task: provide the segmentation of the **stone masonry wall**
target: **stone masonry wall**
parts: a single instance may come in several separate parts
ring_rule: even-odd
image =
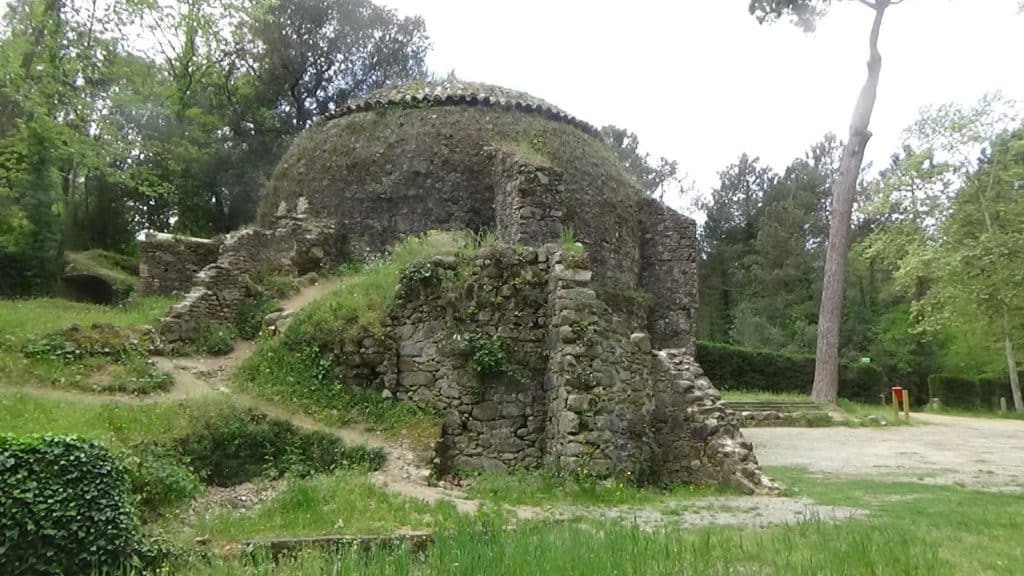
[[[549,309],[552,316],[549,326],[550,355],[545,390],[548,412],[546,461],[559,470],[582,471],[600,477],[615,475],[645,480],[650,477],[649,463],[653,447],[646,431],[651,411],[647,360],[644,353],[649,351],[649,341],[643,333],[632,339],[627,329],[598,298],[591,285],[592,273],[571,255],[561,255],[551,275]]]
[[[714,388],[692,356],[685,349],[654,350],[654,367],[652,386],[654,393],[652,427],[657,452],[654,459],[654,467],[662,478],[685,483],[702,485],[724,483],[740,489],[747,493],[778,492],[779,486],[763,473],[753,452],[753,445],[744,439],[737,416],[722,405],[720,393]]]
[[[496,235],[499,241],[513,245],[540,246],[546,243],[557,242],[561,235],[563,213],[561,208],[564,189],[562,172],[556,168],[525,162],[517,154],[499,150],[495,162],[495,193]]]
[[[560,470],[581,472],[598,477],[619,476],[645,481],[731,484],[748,492],[775,493],[779,488],[760,471],[750,445],[743,438],[734,417],[721,406],[719,396],[684,349],[652,350],[648,334],[633,332],[597,297],[585,254],[563,253],[556,244],[538,248],[488,247],[466,261],[441,256],[414,264],[404,273],[388,324],[395,346],[383,351],[370,337],[359,346],[376,351],[377,376],[363,379],[389,396],[436,408],[445,415],[438,455],[440,473],[464,469],[502,470],[511,467],[531,468],[544,464]],[[502,371],[483,374],[474,368],[481,341],[488,354],[500,349]]]
[[[252,281],[249,275],[264,266],[273,267],[293,274],[329,265],[334,261],[337,242],[332,227],[299,220],[282,220],[275,229],[245,229],[228,234],[220,245],[220,250],[216,261],[206,266],[191,279],[191,289],[157,324],[157,331],[163,343],[172,345],[193,339],[202,326],[213,322],[231,323],[244,302],[259,295],[260,289]]]
[[[390,328],[397,343],[392,375],[383,377],[386,395],[429,405],[445,414],[442,441],[438,452],[441,470],[472,469],[502,470],[508,467],[534,467],[542,463],[544,412],[543,382],[546,363],[546,302],[548,251],[528,248],[484,248],[468,263],[459,263],[453,258],[437,258],[412,266],[403,277],[398,303],[390,319]],[[502,351],[505,370],[481,375],[473,370],[474,345]]]
[[[206,266],[216,261],[221,245],[220,240],[212,240],[152,232],[146,232],[139,245],[139,266],[140,280],[137,293],[142,296],[167,295],[177,292],[183,293],[189,290],[197,273]]]
[[[696,238],[696,221],[678,213],[654,198],[645,198],[641,204],[641,217],[643,224],[641,247],[640,286],[652,296],[651,310],[648,319],[648,328],[655,348],[682,348],[692,355],[694,351],[695,325],[697,301]]]

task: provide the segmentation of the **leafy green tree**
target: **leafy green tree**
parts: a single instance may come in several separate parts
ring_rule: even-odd
[[[1004,360],[1011,379],[1015,405],[1020,408],[1014,336],[1020,331],[1019,318],[1023,303],[1017,287],[1022,233],[1018,221],[1024,214],[1024,201],[1020,194],[1020,182],[1024,180],[1021,131],[1007,132],[1007,127],[1019,124],[1015,104],[996,95],[988,95],[973,107],[950,104],[924,110],[919,120],[908,129],[903,156],[898,156],[873,189],[873,210],[890,214],[865,244],[868,253],[893,267],[895,286],[913,300],[912,311],[920,328],[942,339],[948,349],[979,349],[976,343],[965,348],[965,340],[980,337],[1003,348]],[[951,330],[952,326],[968,327],[982,324],[989,330]]]
[[[763,198],[778,180],[778,175],[769,167],[761,166],[759,158],[751,158],[744,153],[735,164],[729,166],[719,173],[720,183],[712,192],[710,199],[701,205],[707,217],[700,229],[699,294],[701,305],[698,309],[701,337],[721,342],[730,342],[732,329],[738,316],[742,290],[747,269],[744,263],[758,235],[759,215]]]
[[[764,191],[757,214],[757,233],[743,262],[746,271],[740,288],[742,303],[732,325],[732,341],[738,344],[792,352],[806,352],[813,349],[813,336],[824,244],[827,231],[826,216],[828,191],[841,145],[833,135],[828,135],[813,147],[805,157],[794,160],[781,176]]]
[[[253,4],[245,30],[256,47],[251,63],[261,84],[273,94],[283,124],[293,133],[305,128],[316,115],[324,114],[344,105],[351,99],[393,82],[426,76],[425,58],[429,45],[424,22],[420,17],[400,17],[392,10],[365,0],[276,0],[265,5]]]
[[[7,33],[0,42],[0,194],[0,262],[4,271],[0,292],[10,295],[48,293],[55,288],[62,261],[61,231],[62,223],[60,170],[67,152],[67,143],[75,140],[75,134],[55,119],[68,115],[73,91],[67,89],[67,84],[75,80],[66,42],[64,4],[57,0],[26,0],[10,4],[4,23]]]
[[[833,188],[830,219],[831,223],[827,248],[819,316],[815,376],[811,395],[819,402],[834,403],[838,394],[839,340],[847,260],[850,246],[850,226],[855,195],[866,148],[871,136],[869,125],[876,98],[881,69],[881,55],[878,45],[884,15],[889,7],[899,4],[903,0],[857,0],[875,13],[869,39],[868,75],[856,102],[849,133]],[[813,30],[816,22],[832,4],[832,0],[750,0],[749,11],[761,22],[772,22],[787,16],[806,30]]]
[[[958,322],[956,311],[965,309],[999,327],[994,333],[1001,335],[1015,409],[1024,413],[1024,407],[1018,375],[1014,339],[1022,328],[1020,320],[1024,307],[1024,194],[1024,128],[997,138],[980,169],[972,175],[953,201],[950,215],[942,225],[943,239],[930,257],[925,257],[935,281],[918,305],[918,310],[925,325],[949,325]]]

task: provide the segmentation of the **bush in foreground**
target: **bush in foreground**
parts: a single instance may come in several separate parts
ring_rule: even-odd
[[[257,478],[277,478],[289,473],[301,476],[346,468],[363,467],[376,470],[383,464],[384,456],[382,451],[361,446],[347,447],[340,438],[326,432],[302,430],[284,420],[274,419],[262,413],[248,410],[240,412],[224,412],[214,421],[207,422],[173,442],[173,450],[184,459],[192,470],[209,485],[231,486]]]
[[[76,436],[20,436],[5,434],[0,436],[0,536],[0,565],[8,574],[88,574],[93,572],[114,571],[140,565],[142,546],[140,529],[129,492],[127,473],[115,458],[99,444]]]

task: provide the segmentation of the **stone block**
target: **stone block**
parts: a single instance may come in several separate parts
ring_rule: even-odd
[[[488,421],[492,421],[498,418],[500,412],[500,408],[497,403],[491,402],[485,402],[472,407],[471,415],[474,419],[486,422]]]
[[[436,380],[434,374],[428,372],[413,371],[411,372],[400,372],[398,377],[399,385],[408,388],[413,389],[432,386]]]
[[[650,336],[646,333],[640,332],[642,333],[635,333],[630,336],[630,340],[639,352],[646,354],[651,353],[652,347]]]

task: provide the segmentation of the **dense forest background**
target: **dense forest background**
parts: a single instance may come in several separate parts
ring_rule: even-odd
[[[146,229],[206,236],[226,232],[251,222],[263,183],[292,138],[318,116],[383,85],[431,75],[424,62],[430,45],[425,23],[362,0],[108,0],[13,0],[0,29],[0,294],[20,297],[53,293],[69,252],[94,249],[131,254],[137,233]],[[841,355],[848,360],[870,359],[892,382],[922,387],[931,373],[1006,376],[1024,321],[1024,133],[1017,105],[994,94],[971,106],[948,104],[923,110],[886,167],[867,167],[860,182],[844,308]],[[700,228],[700,336],[707,340],[792,354],[813,353],[832,185],[843,144],[827,134],[781,172],[762,164],[752,150],[721,170],[719,184],[705,196],[685,195],[706,216]],[[642,153],[635,133],[608,126],[601,132],[645,191],[674,200],[680,185],[676,163]]]

